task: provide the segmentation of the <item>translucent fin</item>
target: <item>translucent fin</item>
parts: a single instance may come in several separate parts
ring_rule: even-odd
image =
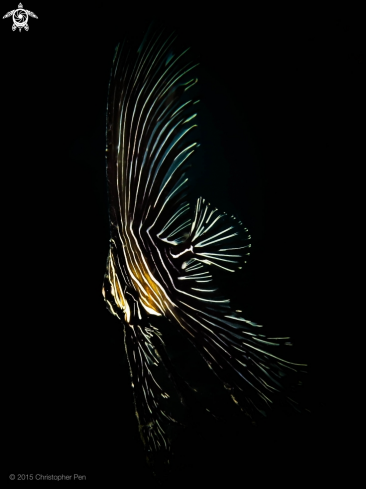
[[[281,346],[287,345],[287,338],[277,338],[273,340],[263,333],[262,326],[246,319],[232,310],[228,301],[216,294],[196,291],[192,286],[189,294],[181,290],[182,295],[179,301],[178,321],[190,340],[209,366],[230,392],[231,397],[236,404],[251,417],[257,412],[265,416],[276,398],[286,399],[294,407],[286,393],[298,383],[299,373],[304,372],[305,364],[293,363],[282,357]]]
[[[171,253],[173,257],[181,262],[181,267],[187,271],[198,269],[200,264],[204,264],[214,266],[227,271],[233,272],[243,264],[243,256],[249,255],[250,241],[251,237],[248,232],[247,228],[243,227],[242,223],[233,216],[229,217],[226,213],[220,213],[217,208],[214,208],[201,197],[197,201],[193,220],[190,225],[189,234],[181,245],[172,249]]]
[[[163,466],[170,463],[171,457],[171,441],[177,426],[182,425],[172,414],[173,410],[182,418],[176,407],[184,403],[183,398],[174,382],[174,377],[168,369],[167,357],[159,331],[151,325],[144,327],[140,325],[132,326],[125,325],[125,346],[130,368],[131,379],[134,395],[136,416],[138,421],[140,434],[146,450],[147,460],[151,466],[158,470]]]

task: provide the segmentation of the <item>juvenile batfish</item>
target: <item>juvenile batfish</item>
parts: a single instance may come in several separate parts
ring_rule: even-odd
[[[170,371],[169,362],[159,330],[151,324],[153,316],[162,316],[170,321],[168,326],[182,330],[227,389],[235,402],[246,412],[259,411],[264,413],[272,403],[273,393],[283,390],[282,381],[287,368],[296,369],[300,366],[275,356],[270,349],[284,342],[282,338],[272,340],[265,337],[260,326],[246,319],[231,309],[229,300],[219,294],[213,276],[217,268],[232,273],[242,265],[251,245],[249,232],[238,220],[219,211],[200,197],[192,213],[187,198],[187,172],[189,158],[199,145],[191,139],[196,125],[197,100],[189,97],[191,87],[198,82],[193,73],[197,65],[191,60],[189,49],[180,50],[174,33],[166,33],[162,30],[150,28],[140,45],[127,41],[116,48],[110,80],[107,111],[107,139],[106,158],[109,199],[110,245],[102,291],[108,310],[123,323],[125,335],[125,346],[129,362],[137,416],[141,435],[150,460],[158,456],[168,459],[170,449],[169,426],[176,421],[169,407],[169,398],[177,385]],[[160,379],[162,370],[171,384],[170,393],[161,387]]]

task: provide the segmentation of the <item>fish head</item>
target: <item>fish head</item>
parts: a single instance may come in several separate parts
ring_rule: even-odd
[[[108,311],[120,319],[124,319],[128,324],[130,321],[130,308],[124,292],[125,286],[121,281],[115,263],[113,248],[110,248],[110,251],[108,255],[106,270],[104,277],[102,289],[102,294],[106,303]]]

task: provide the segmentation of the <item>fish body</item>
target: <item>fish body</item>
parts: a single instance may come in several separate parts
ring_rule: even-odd
[[[152,316],[162,316],[170,321],[170,327],[179,329],[185,334],[229,392],[233,400],[247,413],[257,412],[264,413],[271,406],[273,395],[282,391],[282,379],[288,370],[297,370],[301,365],[284,360],[272,352],[285,338],[268,339],[262,332],[261,326],[244,318],[230,307],[230,300],[221,294],[215,282],[215,270],[220,269],[232,274],[243,264],[251,246],[249,232],[236,218],[219,211],[200,197],[192,212],[187,198],[189,159],[199,145],[192,137],[197,126],[197,100],[189,96],[189,89],[196,84],[195,69],[197,65],[190,58],[190,50],[179,48],[174,34],[151,27],[140,44],[126,42],[116,48],[110,80],[107,113],[107,144],[106,153],[110,227],[110,246],[102,291],[108,310],[123,323],[125,331],[125,346],[129,362],[139,427],[150,461],[158,454],[167,460],[170,449],[169,427],[177,422],[171,411],[169,401],[171,394],[160,385],[161,369],[165,371],[172,390],[179,389],[179,380],[171,368],[160,331],[152,323]]]

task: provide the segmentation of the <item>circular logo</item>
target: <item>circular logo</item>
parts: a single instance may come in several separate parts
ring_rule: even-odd
[[[17,27],[21,28],[25,26],[27,24],[28,18],[28,14],[25,10],[21,9],[18,9],[14,11],[13,16],[13,21],[16,26]]]

